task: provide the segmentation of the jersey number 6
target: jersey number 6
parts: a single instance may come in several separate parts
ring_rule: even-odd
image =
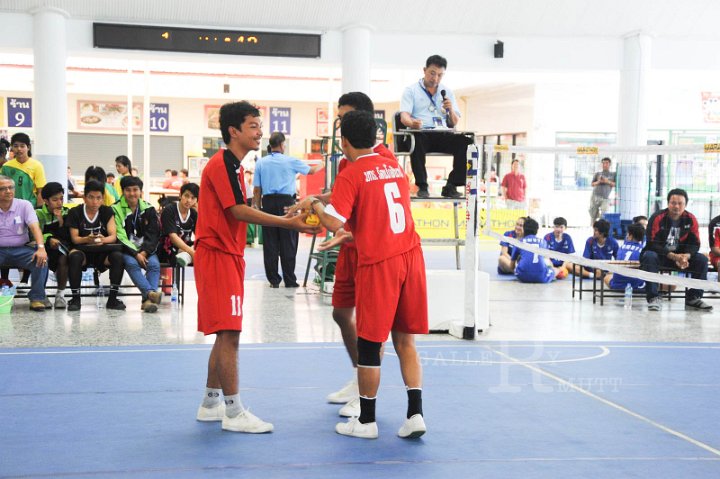
[[[405,212],[402,204],[396,202],[395,200],[401,197],[398,185],[394,182],[389,182],[384,185],[384,191],[388,207],[390,220],[390,226],[393,233],[398,234],[404,232],[406,225]]]

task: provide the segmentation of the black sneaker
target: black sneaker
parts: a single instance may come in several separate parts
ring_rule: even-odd
[[[430,197],[427,187],[423,188],[420,188],[417,193],[416,196],[418,198],[426,199]]]
[[[279,284],[272,284],[271,282],[270,287],[271,288],[279,288]]]
[[[126,306],[125,303],[118,299],[108,299],[107,303],[106,304],[106,309],[111,310],[126,310]]]
[[[71,312],[72,311],[79,311],[81,308],[81,302],[80,298],[73,298],[68,302],[67,307],[67,311]]]
[[[447,198],[458,199],[464,197],[457,191],[456,187],[449,185],[444,186],[441,191],[441,196]]]
[[[686,308],[690,308],[699,310],[704,311],[712,311],[713,307],[705,302],[700,298],[696,298],[685,302]]]
[[[286,288],[298,288],[300,286],[297,282],[293,282],[285,285]]]

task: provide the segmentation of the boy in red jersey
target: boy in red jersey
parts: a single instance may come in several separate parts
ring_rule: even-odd
[[[289,228],[312,234],[318,230],[305,224],[303,215],[290,218],[275,216],[250,208],[245,203],[244,172],[239,162],[249,151],[259,149],[262,135],[259,109],[244,101],[224,104],[220,110],[220,128],[227,149],[221,150],[213,156],[203,170],[201,183],[203,194],[200,198],[196,234],[195,274],[198,293],[198,330],[206,334],[217,334],[209,359],[205,398],[197,412],[197,421],[222,421],[222,429],[236,432],[261,433],[273,431],[273,425],[259,419],[242,406],[238,392],[237,356],[243,317],[244,275],[244,257],[247,223]],[[220,393],[224,394],[224,403],[220,398]]]
[[[380,380],[381,347],[391,333],[408,393],[408,407],[406,419],[397,434],[405,439],[419,437],[427,431],[422,414],[422,371],[414,341],[414,334],[424,334],[428,332],[425,266],[419,237],[415,231],[410,209],[409,183],[398,162],[382,157],[373,151],[376,127],[373,115],[363,111],[350,111],[343,116],[341,124],[343,152],[351,163],[337,177],[330,204],[326,208],[319,199],[309,198],[303,201],[304,205],[319,216],[321,223],[331,231],[339,231],[347,222],[357,244],[358,262],[355,278],[359,393],[361,410],[360,415],[336,426],[337,433],[350,436],[371,439],[379,436],[375,419],[375,402]]]
[[[357,378],[357,338],[356,323],[354,318],[355,300],[355,275],[357,267],[357,250],[351,235],[346,236],[338,236],[320,245],[318,251],[324,251],[340,244],[340,248],[336,263],[335,278],[332,296],[333,318],[340,329],[343,340],[354,370],[352,379],[341,389],[328,395],[326,399],[329,403],[345,405],[339,409],[339,415],[347,417],[360,416],[360,407]],[[342,95],[338,101],[338,118],[342,119],[343,115],[350,111],[364,111],[374,114],[374,105],[372,101],[364,92],[350,92]],[[383,143],[379,142],[373,148],[374,152],[393,161],[398,161]],[[342,172],[349,164],[348,159],[343,157],[338,166],[338,173]],[[317,197],[326,205],[330,202],[331,192]],[[346,232],[350,227],[345,227]]]

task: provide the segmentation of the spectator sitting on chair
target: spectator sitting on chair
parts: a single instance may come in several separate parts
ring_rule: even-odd
[[[160,274],[160,263],[156,253],[160,236],[160,227],[157,213],[154,207],[141,198],[142,194],[143,183],[141,179],[135,176],[126,176],[121,179],[121,184],[123,196],[113,207],[117,229],[118,240],[123,246],[123,256],[125,267],[132,281],[142,294],[142,310],[148,313],[153,313],[157,311],[157,305],[161,302],[162,294],[158,289]],[[144,275],[142,269],[146,271]]]
[[[610,224],[607,220],[601,219],[595,222],[593,226],[593,236],[589,237],[586,242],[583,257],[590,259],[601,260],[612,260],[617,258],[617,253],[619,249],[619,243],[611,236],[609,236],[610,230]],[[575,264],[573,274],[578,275],[582,274],[583,277],[588,278],[592,277],[594,269],[589,267],[582,267]],[[599,277],[602,273],[598,270],[595,270],[595,274]]]
[[[499,255],[497,272],[501,275],[514,274],[515,268],[511,258],[515,247],[505,242],[500,243],[501,248],[500,257]],[[525,217],[521,217],[516,220],[514,229],[504,233],[504,236],[517,239],[519,240],[523,238]]]
[[[195,251],[193,247],[193,237],[198,214],[195,208],[199,197],[199,186],[194,183],[189,183],[182,186],[179,201],[168,205],[163,210],[161,216],[161,224],[162,230],[158,250],[158,257],[161,262],[175,265],[178,253],[184,253],[189,256],[190,260],[185,262],[182,266],[191,262],[194,257]]]
[[[182,182],[182,184],[187,184],[190,182],[189,177],[189,173],[188,169],[184,168],[180,170],[180,178]]]
[[[45,203],[42,208],[36,210],[43,236],[48,258],[49,269],[56,273],[57,287],[54,304],[56,309],[64,309],[67,305],[65,298],[65,292],[68,276],[68,254],[70,250],[70,238],[66,220],[69,209],[63,205],[64,197],[64,191],[62,185],[56,182],[49,182],[41,189],[41,194]]]
[[[85,182],[86,186],[90,181],[96,181],[102,183],[105,188],[103,195],[103,204],[106,206],[110,206],[120,199],[113,185],[114,175],[111,173],[106,174],[104,169],[99,166],[89,166],[85,172]]]
[[[553,222],[554,227],[552,232],[545,235],[544,239],[547,244],[548,249],[562,253],[569,254],[575,253],[574,243],[571,236],[565,232],[567,228],[567,220],[562,217],[556,217]],[[551,259],[552,266],[560,269],[560,279],[564,278],[569,270],[572,269],[572,265],[560,259]],[[565,273],[561,270],[564,269]]]
[[[68,273],[72,297],[67,306],[67,311],[78,311],[81,307],[81,291],[82,271],[87,266],[92,266],[96,271],[101,272],[110,269],[109,275],[111,284],[109,295],[106,305],[107,309],[124,310],[126,305],[117,298],[119,286],[122,280],[123,272],[123,258],[120,250],[110,251],[107,245],[116,244],[116,227],[112,208],[103,204],[103,197],[105,190],[105,185],[97,181],[92,180],[85,185],[84,192],[84,204],[70,209],[66,218],[66,223],[69,230],[72,249],[68,256]]]
[[[432,55],[426,61],[423,78],[405,89],[402,96],[400,108],[402,125],[414,129],[453,128],[459,121],[460,115],[454,93],[441,82],[447,67],[447,60],[440,55]],[[441,193],[442,197],[455,198],[463,197],[455,188],[465,185],[467,165],[467,146],[473,141],[466,136],[449,132],[441,133],[430,132],[426,133],[414,133],[415,146],[411,156],[411,165],[416,184],[419,188],[417,198],[429,198],[426,164],[426,153],[433,152],[453,154],[453,168]]]
[[[30,302],[30,309],[34,311],[45,311],[47,299],[44,290],[48,274],[47,263],[47,256],[42,234],[32,202],[14,197],[15,189],[14,181],[9,177],[0,174],[0,265],[7,267],[16,267],[31,271],[31,288],[28,294]],[[27,246],[28,238],[29,232],[36,243],[36,247]]]
[[[688,201],[687,193],[681,189],[672,189],[667,196],[668,205],[666,209],[657,212],[650,217],[646,236],[647,243],[640,256],[641,270],[650,272],[657,273],[661,267],[668,267],[692,274],[692,278],[707,280],[708,258],[699,252],[700,244],[698,221],[694,215],[685,209]],[[696,289],[686,289],[685,306],[689,308],[708,311],[714,308],[702,300],[704,290]],[[646,295],[649,311],[660,311],[661,305],[658,289],[658,283],[646,282]]]
[[[617,255],[617,260],[628,261],[639,261],[643,246],[643,242],[645,234],[645,229],[641,224],[635,223],[628,226],[627,231],[627,235],[623,244],[619,249]],[[610,289],[617,290],[624,290],[629,283],[634,291],[643,290],[645,287],[645,282],[640,279],[628,277],[618,274],[607,273],[604,278],[605,283]]]
[[[550,260],[532,251],[515,248],[512,254],[511,260],[515,269],[515,275],[519,281],[527,283],[548,283],[554,280],[561,273],[559,269],[552,266]],[[537,248],[547,248],[547,244],[544,240],[536,236],[539,227],[538,222],[528,216],[524,221],[522,243],[535,246]]]
[[[162,188],[167,189],[172,189],[179,190],[183,183],[181,178],[178,175],[178,170],[171,170],[171,175],[165,179],[162,185]]]

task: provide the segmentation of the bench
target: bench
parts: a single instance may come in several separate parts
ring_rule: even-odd
[[[161,290],[171,289],[174,283],[178,289],[178,301],[180,305],[184,304],[185,294],[185,267],[178,265],[173,266],[168,263],[160,263],[160,269],[173,268],[173,281],[169,282],[162,277],[159,286]],[[93,297],[97,296],[96,291],[98,287],[103,287],[107,292],[111,286],[99,284],[98,275],[94,270],[94,276],[96,280],[92,286],[81,285],[81,297]],[[119,296],[142,296],[134,284],[121,284],[119,287]],[[50,292],[57,290],[57,286],[45,286],[47,297],[55,297]],[[30,285],[18,285],[15,286],[18,292],[26,292],[30,290]],[[126,292],[127,288],[136,290],[132,292]],[[93,269],[91,265],[83,270]]]

